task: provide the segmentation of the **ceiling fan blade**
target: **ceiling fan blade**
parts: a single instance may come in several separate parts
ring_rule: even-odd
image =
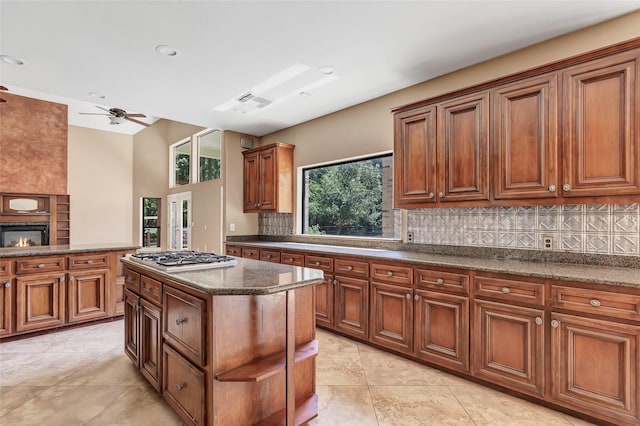
[[[111,115],[111,114],[110,110],[96,105],[96,107],[100,109],[110,113],[109,115]]]
[[[123,117],[127,120],[143,126],[148,127],[151,125],[144,122],[131,118],[127,117]]]
[[[93,115],[108,116],[112,114],[93,113],[90,113],[80,112],[77,114],[86,115]]]
[[[126,116],[129,117],[146,117],[146,115],[138,113],[127,113]]]

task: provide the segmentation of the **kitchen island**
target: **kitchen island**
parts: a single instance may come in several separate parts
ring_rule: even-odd
[[[301,424],[317,416],[317,397],[315,393],[315,361],[318,349],[315,334],[314,298],[313,286],[323,282],[323,271],[238,258],[235,266],[199,270],[170,272],[129,258],[124,258],[125,272],[125,351],[143,375],[188,424],[203,425]]]

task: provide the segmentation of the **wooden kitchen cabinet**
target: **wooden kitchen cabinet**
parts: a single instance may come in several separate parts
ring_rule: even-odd
[[[371,281],[371,297],[370,340],[374,343],[402,352],[413,352],[413,292],[411,288]]]
[[[369,281],[357,278],[335,275],[334,299],[335,319],[335,329],[343,333],[364,339],[368,339],[368,332],[369,320],[368,316],[369,308]]]
[[[13,326],[13,307],[14,295],[13,295],[15,287],[14,281],[11,277],[7,276],[4,277],[0,276],[0,336],[8,335],[14,333]]]
[[[162,313],[161,309],[148,301],[144,299],[140,299],[139,304],[140,339],[139,340],[139,367],[141,373],[159,393],[161,390],[161,382],[162,376],[161,372],[162,358]]]
[[[242,257],[245,258],[257,260],[260,260],[260,249],[255,247],[246,247],[242,248]]]
[[[237,257],[242,257],[242,247],[233,245],[226,244],[225,247],[225,251],[226,255]]]
[[[138,369],[140,365],[139,351],[140,341],[140,326],[139,305],[140,297],[136,294],[128,290],[125,290],[125,299],[124,322],[125,326],[124,335],[124,351]]]
[[[631,51],[597,59],[565,69],[562,73],[563,82],[564,178],[562,188],[563,198],[602,196],[627,196],[640,194],[640,138],[638,134],[640,121],[639,117],[640,89],[640,50]]]
[[[163,339],[172,345],[193,363],[202,366],[206,365],[206,349],[205,304],[204,300],[200,299],[173,287],[165,286],[164,290],[163,313]]]
[[[106,291],[106,286],[109,281],[109,270],[79,270],[70,272],[68,276],[67,297],[68,304],[67,308],[68,314],[68,319],[69,323],[102,318],[107,316]]]
[[[640,363],[640,326],[558,313],[551,313],[551,366],[552,396],[554,401],[575,410],[618,425],[638,425],[640,421],[640,393],[638,388]]]
[[[324,279],[323,283],[314,286],[315,298],[315,316],[317,325],[333,328],[334,324],[334,289],[337,282],[332,274],[324,274]]]
[[[243,200],[244,212],[268,212],[293,213],[293,145],[278,142],[265,146],[244,151],[244,179]]]
[[[16,277],[16,332],[39,330],[64,325],[65,321],[65,273],[40,274],[20,276]]]
[[[555,198],[559,195],[557,166],[558,160],[558,95],[557,91],[558,81],[557,72],[522,80],[500,86],[493,90],[493,112],[491,121],[493,138],[493,154],[490,167],[493,179],[493,199],[510,199]]]
[[[164,378],[163,393],[164,398],[184,420],[186,420],[192,425],[205,425],[205,407],[206,403],[205,394],[205,373],[200,370],[169,345],[165,344],[163,351]]]
[[[281,261],[281,255],[279,251],[261,249],[260,252],[260,260],[275,263],[280,263]]]

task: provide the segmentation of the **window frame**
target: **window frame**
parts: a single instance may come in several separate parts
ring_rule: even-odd
[[[214,180],[222,179],[223,173],[222,155],[223,156],[222,130],[218,129],[208,128],[192,135],[192,142],[193,158],[196,158],[196,162],[193,163],[197,165],[192,171],[192,179],[193,183],[206,182]],[[218,132],[220,136],[220,158],[212,157],[200,154],[200,138],[215,132]],[[220,163],[220,175],[218,179],[200,180],[201,174],[200,159],[201,157],[206,158],[218,159]]]
[[[193,176],[193,137],[190,136],[172,144],[169,147],[169,188],[174,188],[183,187],[194,183]],[[175,163],[176,149],[181,146],[188,143],[192,144],[190,146],[189,180],[186,184],[182,184],[178,185],[176,182],[176,170]]]

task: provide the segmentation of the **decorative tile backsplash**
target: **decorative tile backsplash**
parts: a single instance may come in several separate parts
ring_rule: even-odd
[[[539,250],[544,250],[544,238],[551,238],[551,250],[584,253],[624,255],[640,255],[640,203],[611,205],[577,205],[477,208],[425,209],[408,210],[408,231],[414,233],[414,243],[425,244],[458,245]]]
[[[259,229],[259,235],[276,236],[292,236],[294,225],[293,214],[287,213],[259,213],[258,221]]]

